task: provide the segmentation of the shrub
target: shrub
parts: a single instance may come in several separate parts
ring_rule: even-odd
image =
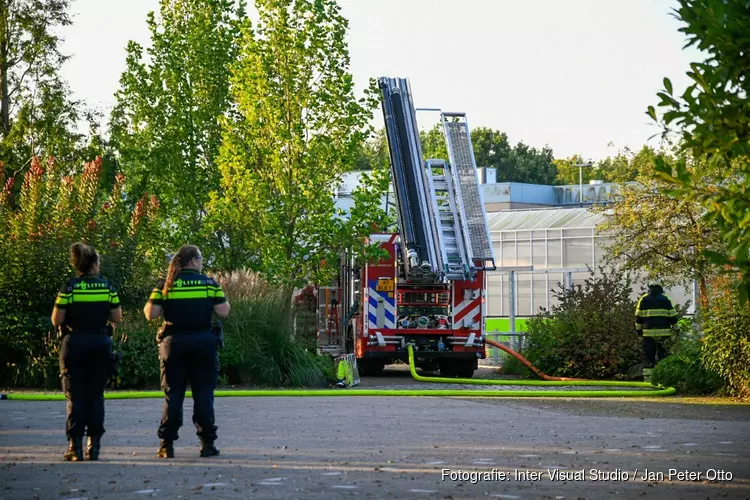
[[[232,305],[232,311],[229,319],[224,324],[226,348],[221,351],[222,371],[229,383],[240,384],[253,384],[273,386],[314,386],[326,384],[327,380],[334,380],[332,359],[308,352],[303,345],[294,341],[292,337],[291,310],[291,293],[284,288],[272,287],[253,272],[241,271],[217,277]]]
[[[70,243],[78,240],[94,244],[100,252],[102,273],[120,289],[123,305],[142,300],[148,290],[155,265],[162,259],[154,244],[155,236],[152,222],[158,202],[148,196],[129,207],[123,195],[124,176],[118,175],[110,194],[100,191],[101,159],[88,163],[80,174],[71,175],[51,157],[44,165],[35,157],[17,196],[13,195],[14,180],[9,178],[0,194],[0,254],[3,258],[0,270],[0,384],[27,386],[56,385],[58,369],[54,369],[56,343],[49,339],[52,328],[49,318],[57,291],[63,282],[73,275],[67,260]]]
[[[160,388],[160,374],[159,351],[156,341],[157,321],[151,322],[147,321],[140,309],[131,308],[123,312],[123,320],[117,327],[114,342],[117,350],[120,337],[125,335],[125,340],[119,348],[123,354],[119,369],[117,378],[114,382],[113,387],[127,389]]]
[[[583,284],[567,289],[559,285],[553,293],[559,302],[549,311],[543,310],[527,323],[527,346],[523,354],[538,368],[549,375],[588,378],[621,378],[628,369],[642,361],[642,339],[634,331],[635,302],[631,298],[630,281],[618,270],[601,268],[598,276],[592,271]]]
[[[750,303],[740,301],[733,277],[729,275],[724,275],[713,280],[710,289],[708,305],[704,310],[704,336],[701,349],[702,358],[705,366],[719,374],[725,382],[727,393],[737,397],[750,397]]]
[[[518,359],[511,355],[506,353],[501,353],[502,362],[502,366],[499,372],[505,375],[518,375],[527,378],[537,378],[530,369],[519,361]]]
[[[288,308],[284,307],[289,296],[285,290],[271,287],[256,274],[245,271],[216,276],[232,305],[231,315],[224,323],[225,348],[219,351],[220,363],[220,383],[225,384],[273,386],[304,386],[323,385],[329,380],[334,380],[333,364],[330,358],[310,353],[292,339]],[[125,334],[128,338],[122,345],[123,358],[119,371],[116,386],[123,389],[130,388],[158,387],[160,382],[158,350],[155,340],[158,321],[149,323],[137,309],[125,311],[122,323],[118,326],[116,339]]]
[[[652,381],[663,386],[676,388],[679,392],[684,394],[699,395],[715,393],[723,387],[723,380],[718,374],[706,368],[701,357],[701,341],[693,335],[685,336],[676,342],[672,350],[672,354],[657,364],[652,374]]]

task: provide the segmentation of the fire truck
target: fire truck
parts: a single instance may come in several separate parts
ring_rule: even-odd
[[[378,79],[390,157],[390,165],[397,216],[398,233],[371,234],[370,243],[382,247],[385,257],[376,262],[359,262],[350,256],[341,258],[338,281],[335,285],[318,289],[319,328],[318,335],[319,350],[334,356],[354,353],[360,373],[374,376],[387,365],[408,359],[407,345],[413,345],[416,366],[426,371],[439,371],[443,377],[472,377],[479,359],[485,358],[486,272],[496,269],[466,114],[439,112],[449,159],[423,159],[415,111],[408,79],[384,78]]]

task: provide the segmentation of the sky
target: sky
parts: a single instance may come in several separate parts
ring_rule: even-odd
[[[349,40],[351,71],[360,90],[372,76],[409,77],[416,107],[466,112],[470,127],[486,126],[506,132],[512,144],[519,141],[536,148],[550,146],[558,159],[577,154],[596,161],[615,154],[622,148],[640,149],[658,130],[645,113],[648,105],[656,105],[664,77],[669,77],[680,94],[689,83],[685,73],[700,56],[694,49],[683,50],[684,36],[677,31],[681,24],[669,14],[677,1],[662,0],[338,0],[350,24]],[[158,10],[159,0],[73,0],[74,26],[65,29],[63,51],[73,57],[61,70],[78,98],[108,113],[125,64],[125,47],[130,39],[148,46],[150,36],[144,20],[148,11]],[[431,127],[438,119],[435,113],[419,113],[417,118],[422,128]],[[373,122],[382,125],[382,117],[378,109]],[[658,137],[647,144],[657,145]]]

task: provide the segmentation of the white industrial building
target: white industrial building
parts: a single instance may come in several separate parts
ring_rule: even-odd
[[[494,173],[489,169],[480,176],[487,181],[481,187],[497,265],[501,269],[488,275],[488,330],[516,329],[517,323],[510,327],[507,319],[534,316],[541,308],[550,309],[555,300],[551,291],[558,283],[568,286],[582,283],[589,276],[588,267],[596,271],[603,262],[607,239],[595,230],[604,216],[591,211],[586,207],[596,203],[605,203],[613,200],[616,186],[595,181],[590,184],[563,186],[553,186],[512,183],[493,183]],[[346,176],[336,194],[338,207],[348,210],[352,204],[351,193],[358,183],[360,173],[352,172]],[[673,289],[667,291],[677,304],[693,303],[691,290]],[[639,295],[645,287],[644,282],[636,280],[633,285],[633,296]],[[512,276],[501,268],[516,268]]]

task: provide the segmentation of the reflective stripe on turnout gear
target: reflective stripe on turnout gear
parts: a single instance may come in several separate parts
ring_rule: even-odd
[[[643,331],[643,335],[646,336],[654,337],[661,336],[669,336],[674,332],[670,329],[644,329]]]
[[[677,316],[677,311],[674,309],[654,309],[644,310],[636,309],[636,316],[645,317],[672,317]]]

